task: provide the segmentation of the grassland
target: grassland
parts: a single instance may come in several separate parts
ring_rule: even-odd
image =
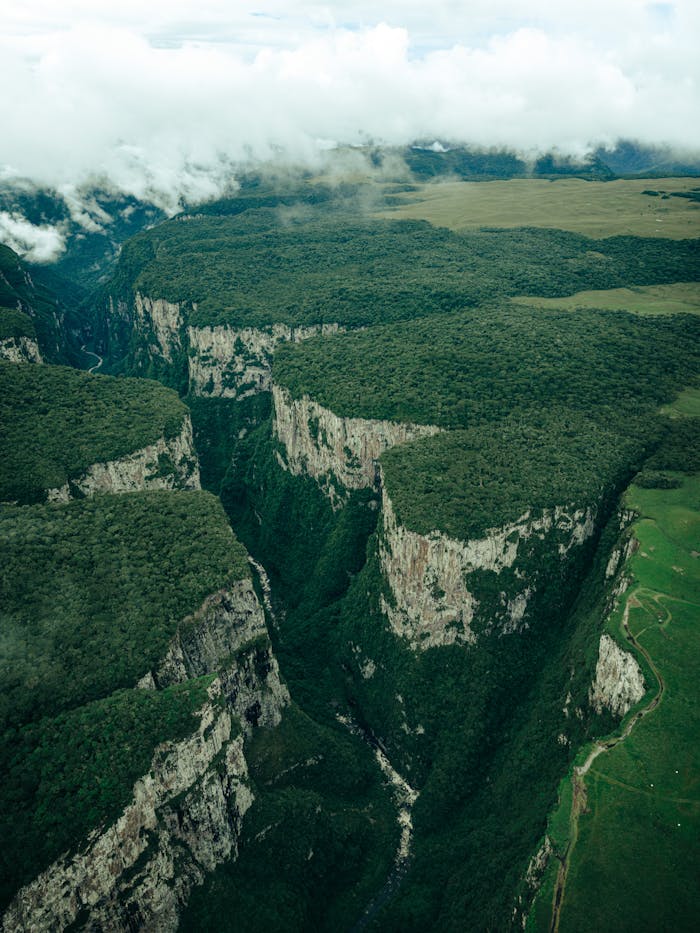
[[[696,417],[700,417],[700,388],[690,388],[683,391],[675,400],[664,407],[662,412],[672,418],[678,418],[686,416]]]
[[[627,565],[634,581],[607,625],[621,641],[629,635],[639,645],[650,691],[640,705],[650,712],[636,722],[626,738],[595,758],[579,786],[579,817],[567,826],[566,814],[571,812],[571,782],[565,782],[560,808],[549,827],[558,851],[569,842],[569,864],[556,929],[578,933],[605,930],[695,930],[700,902],[696,871],[700,858],[700,603],[700,477],[676,475],[683,483],[676,489],[643,489],[633,485],[626,495],[626,504],[641,516],[632,528],[640,546]],[[551,871],[531,919],[530,929],[550,929]],[[650,697],[661,697],[654,709]]]
[[[417,190],[395,196],[395,207],[378,215],[394,219],[420,219],[459,232],[471,231],[483,227],[534,227],[557,228],[596,238],[624,235],[678,239],[700,236],[700,206],[693,198],[672,196],[674,192],[688,195],[698,191],[698,178],[674,178],[617,180],[606,182],[586,181],[575,178],[564,178],[553,181],[538,179],[516,179],[488,182],[439,182],[420,185]],[[654,196],[643,194],[647,189],[659,192]]]
[[[570,296],[553,298],[517,297],[511,300],[519,304],[550,309],[575,311],[582,309],[618,310],[643,315],[663,315],[685,313],[700,315],[700,284],[695,282],[680,282],[666,285],[580,291]]]

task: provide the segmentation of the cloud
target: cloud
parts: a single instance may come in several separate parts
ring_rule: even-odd
[[[55,261],[65,249],[65,239],[59,228],[46,225],[34,225],[17,213],[11,213],[4,211],[0,211],[0,241],[7,245],[27,260],[39,263],[49,263]]]
[[[357,145],[369,140],[392,147],[423,139],[512,148],[526,154],[552,149],[579,155],[597,144],[624,138],[700,151],[698,15],[691,0],[663,3],[622,0],[564,4],[537,0],[527,5],[511,0],[422,3],[388,0],[348,3],[264,0],[253,9],[219,0],[153,0],[148,4],[127,0],[106,10],[92,0],[6,2],[0,21],[0,81],[22,93],[4,94],[0,102],[0,166],[9,174],[68,191],[87,183],[103,184],[174,211],[181,199],[198,200],[220,193],[240,166],[288,161],[319,167],[331,145]]]

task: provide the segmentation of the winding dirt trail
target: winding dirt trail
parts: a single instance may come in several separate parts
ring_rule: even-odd
[[[560,857],[560,865],[556,883],[550,933],[558,933],[564,894],[572,854],[578,838],[578,820],[586,805],[586,795],[585,777],[597,757],[614,748],[628,737],[635,725],[643,718],[657,708],[661,701],[666,688],[664,679],[647,651],[632,633],[629,626],[629,609],[643,605],[637,597],[643,594],[659,605],[658,599],[666,595],[638,587],[629,593],[623,615],[622,625],[626,638],[646,660],[658,683],[658,691],[647,706],[639,711],[632,717],[619,735],[602,743],[595,743],[583,764],[575,768],[572,777],[572,787],[573,793],[570,820],[570,838],[564,855]],[[663,624],[668,624],[672,617],[667,607],[660,607],[665,609],[668,615]]]

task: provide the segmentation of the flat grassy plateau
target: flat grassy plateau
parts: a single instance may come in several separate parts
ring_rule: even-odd
[[[395,195],[396,207],[377,215],[392,219],[419,219],[460,232],[486,227],[506,228],[519,227],[557,228],[586,235],[593,238],[627,235],[681,239],[700,235],[700,204],[696,199],[699,189],[698,178],[620,179],[608,182],[587,181],[574,178],[552,180],[516,179],[488,182],[435,182],[417,186],[417,190]]]

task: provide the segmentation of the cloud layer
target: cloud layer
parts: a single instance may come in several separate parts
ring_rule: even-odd
[[[6,177],[23,177],[70,192],[86,181],[108,182],[115,189],[173,207],[180,198],[197,199],[217,194],[235,166],[281,159],[316,165],[329,145],[374,143],[392,145],[436,139],[532,152],[552,149],[579,155],[592,146],[626,138],[700,151],[698,16],[693,0],[662,3],[621,0],[563,4],[540,0],[524,5],[514,0],[422,3],[392,2],[324,3],[264,0],[254,8],[212,0],[153,0],[148,4],[126,0],[104,12],[94,0],[11,0],[0,14],[0,80],[8,92],[0,99],[0,169]]]

